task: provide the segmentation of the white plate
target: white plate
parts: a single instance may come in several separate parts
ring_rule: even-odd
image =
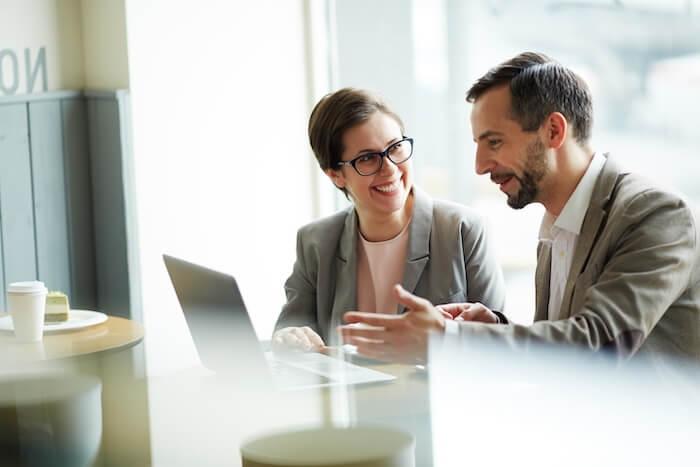
[[[51,323],[44,323],[44,333],[72,330],[93,326],[101,323],[107,320],[107,315],[101,312],[86,310],[75,310],[71,309],[69,315],[69,319],[66,321]],[[0,331],[14,331],[13,324],[10,316],[0,317]]]

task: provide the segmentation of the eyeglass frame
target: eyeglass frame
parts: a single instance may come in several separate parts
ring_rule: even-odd
[[[361,154],[354,158],[348,161],[340,161],[336,163],[336,168],[339,169],[346,165],[350,165],[360,176],[372,176],[379,172],[383,167],[384,159],[387,158],[397,166],[407,161],[412,157],[414,148],[414,138],[403,136],[401,139],[389,145],[384,151],[378,152],[368,152]],[[380,163],[377,170],[369,174],[363,174],[357,169],[356,165],[358,160],[369,155],[376,155],[380,157]],[[411,152],[407,158],[398,163],[393,160],[389,154],[390,150],[399,144],[406,141],[409,141],[411,145]]]

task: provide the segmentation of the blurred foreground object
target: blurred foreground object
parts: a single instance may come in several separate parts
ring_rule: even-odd
[[[96,378],[76,375],[67,376],[57,375],[37,375],[12,378],[5,376],[0,381],[0,466],[46,466],[59,467],[64,466],[77,467],[93,465],[97,456],[102,434],[101,382]]]
[[[242,467],[301,467],[312,466],[325,467],[342,466],[365,467],[411,467],[415,466],[414,455],[414,440],[411,435],[394,429],[374,427],[333,428],[327,427],[267,435],[244,443],[241,447]]]
[[[434,465],[444,467],[470,465],[507,466],[621,466],[698,465],[697,441],[700,437],[700,369],[697,362],[678,360],[676,366],[660,368],[647,361],[634,361],[621,364],[613,355],[550,345],[524,347],[516,351],[495,341],[475,340],[469,343],[455,339],[432,339],[430,343],[430,385]]]

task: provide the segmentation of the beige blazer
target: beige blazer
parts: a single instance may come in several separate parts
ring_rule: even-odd
[[[472,324],[459,326],[462,337],[474,334],[505,337],[513,343],[535,341],[578,344],[593,350],[610,349],[623,356],[644,354],[653,358],[670,355],[700,360],[700,255],[696,222],[691,209],[680,197],[652,186],[647,180],[621,170],[607,154],[607,160],[597,181],[577,244],[563,297],[560,320],[548,322],[548,300],[551,258],[549,244],[540,242],[536,275],[536,303],[535,322],[532,326],[504,325],[489,326]]]
[[[418,188],[414,188],[414,202],[412,219],[409,228],[409,241],[402,284],[404,288],[436,304],[467,301],[483,303],[493,309],[504,310],[505,288],[502,273],[489,247],[482,222],[474,212],[461,205],[432,199]],[[356,310],[358,218],[353,207],[302,227],[297,235],[297,256],[292,273],[285,285],[287,299],[274,329],[290,326],[311,326],[327,343],[331,332],[342,323],[343,312]]]

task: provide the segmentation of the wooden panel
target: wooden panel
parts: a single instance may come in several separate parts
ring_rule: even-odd
[[[60,290],[72,297],[73,291],[71,287],[66,202],[66,186],[64,172],[61,105],[59,100],[29,103],[29,121],[31,138],[30,142],[32,166],[38,276],[50,290]]]
[[[122,145],[120,127],[120,118],[118,101],[113,98],[88,98],[89,145],[91,176],[93,187],[93,209],[95,232],[95,260],[97,275],[98,308],[103,312],[124,317],[130,317],[130,301],[129,272],[127,256],[127,239],[122,158]]]
[[[31,169],[27,109],[27,104],[0,104],[0,204],[3,275],[0,285],[2,289],[3,309],[5,297],[4,285],[16,281],[37,279],[37,275]]]
[[[81,99],[65,99],[61,101],[61,107],[63,127],[63,144],[68,220],[68,246],[70,253],[71,305],[77,308],[93,309],[97,308],[92,206],[92,191],[91,186],[85,101]]]

